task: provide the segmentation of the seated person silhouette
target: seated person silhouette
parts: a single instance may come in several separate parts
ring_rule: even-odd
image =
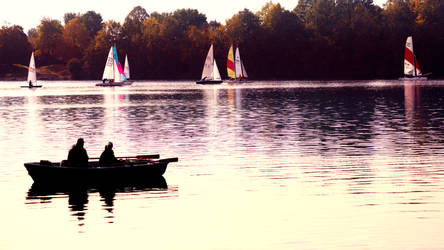
[[[99,161],[99,165],[102,166],[106,166],[115,165],[119,163],[122,163],[115,157],[112,147],[113,149],[113,145],[112,142],[108,142],[107,146],[106,144],[105,147],[105,148],[100,157]]]
[[[84,142],[83,138],[79,138],[76,144],[69,150],[67,162],[64,163],[69,166],[80,167],[88,167],[88,160],[89,158],[86,151],[83,146],[84,146]]]

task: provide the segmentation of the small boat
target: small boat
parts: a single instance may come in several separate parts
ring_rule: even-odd
[[[105,66],[102,78],[102,83],[97,83],[96,86],[120,86],[131,85],[133,81],[129,81],[123,70],[121,65],[118,60],[116,47],[115,45],[110,48]]]
[[[42,85],[38,85],[36,84],[37,80],[36,66],[35,65],[34,53],[32,52],[28,69],[28,74],[27,81],[28,85],[24,85],[20,87],[23,88],[38,88],[42,87]]]
[[[214,58],[213,49],[213,45],[211,45],[206,58],[203,69],[202,74],[201,80],[195,82],[198,84],[219,84],[223,82],[220,75],[217,65],[216,61]]]
[[[248,75],[243,64],[243,61],[241,60],[239,48],[236,48],[236,54],[234,58],[233,53],[233,45],[231,45],[228,55],[227,60],[227,73],[229,78],[228,82],[235,82],[237,83],[242,82],[246,82],[248,77]]]
[[[153,155],[146,158],[139,156],[132,158],[119,158],[121,159],[127,159],[121,163],[108,166],[100,166],[98,161],[90,161],[87,166],[66,166],[65,162],[53,162],[42,160],[39,162],[32,162],[24,164],[29,174],[35,183],[43,183],[47,185],[66,184],[71,183],[94,184],[115,183],[138,182],[160,177],[165,173],[168,163],[173,162],[177,162],[178,158],[155,159],[160,155]]]
[[[404,77],[399,79],[400,80],[427,80],[427,76],[425,76],[431,74],[422,74],[418,61],[414,53],[412,36],[409,36],[406,41],[404,56]]]

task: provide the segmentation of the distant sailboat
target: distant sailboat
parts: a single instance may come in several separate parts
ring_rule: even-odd
[[[201,80],[195,82],[198,84],[218,84],[223,82],[220,75],[217,65],[216,61],[214,58],[213,49],[213,45],[211,45],[206,58],[203,69],[202,74]]]
[[[28,74],[27,81],[28,85],[22,86],[20,87],[25,88],[38,88],[43,86],[41,85],[36,85],[37,79],[36,66],[35,64],[34,53],[32,52],[28,69]]]
[[[227,74],[230,80],[234,80],[236,78],[235,69],[234,56],[233,49],[233,45],[231,45],[228,53],[227,60]]]
[[[413,46],[412,36],[409,36],[406,41],[404,56],[404,77],[399,79],[402,80],[427,80],[427,79],[426,75],[423,75],[421,69],[420,69],[418,61],[414,53]]]
[[[102,78],[102,83],[99,83],[95,85],[98,86],[121,86],[128,85],[132,84],[132,81],[129,81],[122,68],[118,60],[116,47],[115,45],[110,48],[105,66]]]
[[[228,78],[229,76],[231,82],[236,82],[245,81],[248,77],[248,75],[246,71],[240,56],[240,53],[239,48],[236,48],[236,53],[233,61],[233,45],[231,45],[228,55],[227,60],[227,70]]]
[[[129,78],[130,80],[130,69],[127,54],[125,57],[124,72],[124,73],[128,80]]]

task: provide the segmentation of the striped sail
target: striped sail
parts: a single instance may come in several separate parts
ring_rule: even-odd
[[[228,77],[232,79],[236,78],[234,64],[233,46],[232,44],[231,46],[228,53],[227,62],[227,73]]]
[[[33,84],[37,81],[36,68],[35,64],[34,53],[32,52],[29,65],[28,72],[27,82],[29,83],[30,82]]]
[[[118,60],[116,48],[116,46],[115,45],[110,48],[105,66],[104,71],[102,78],[102,80],[106,79],[110,80],[114,80],[114,82],[120,82],[128,80],[121,65]]]
[[[412,37],[410,36],[409,36],[406,41],[405,51],[404,60],[404,74],[410,76],[417,76],[422,75],[418,62],[414,53]]]
[[[120,63],[119,64],[117,53],[116,47],[114,44],[113,49],[113,54],[115,65],[115,79],[114,77],[115,82],[117,82],[126,81],[127,79],[124,73],[124,71]]]

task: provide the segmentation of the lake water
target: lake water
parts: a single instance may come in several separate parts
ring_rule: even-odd
[[[255,82],[233,85],[201,86],[191,82],[137,82],[128,87],[100,88],[91,81],[42,82],[44,88],[32,90],[20,88],[21,82],[0,82],[0,177],[1,209],[0,250],[57,249],[435,249],[444,248],[442,230],[444,223],[444,81],[409,82],[393,81],[315,81]],[[90,158],[99,156],[107,141],[113,141],[116,156],[159,153],[162,157],[179,157],[179,163],[170,163],[164,177],[166,185],[98,190],[92,189],[73,192],[36,190],[24,167],[23,162],[42,160],[59,161],[66,158],[69,148],[82,136]]]

